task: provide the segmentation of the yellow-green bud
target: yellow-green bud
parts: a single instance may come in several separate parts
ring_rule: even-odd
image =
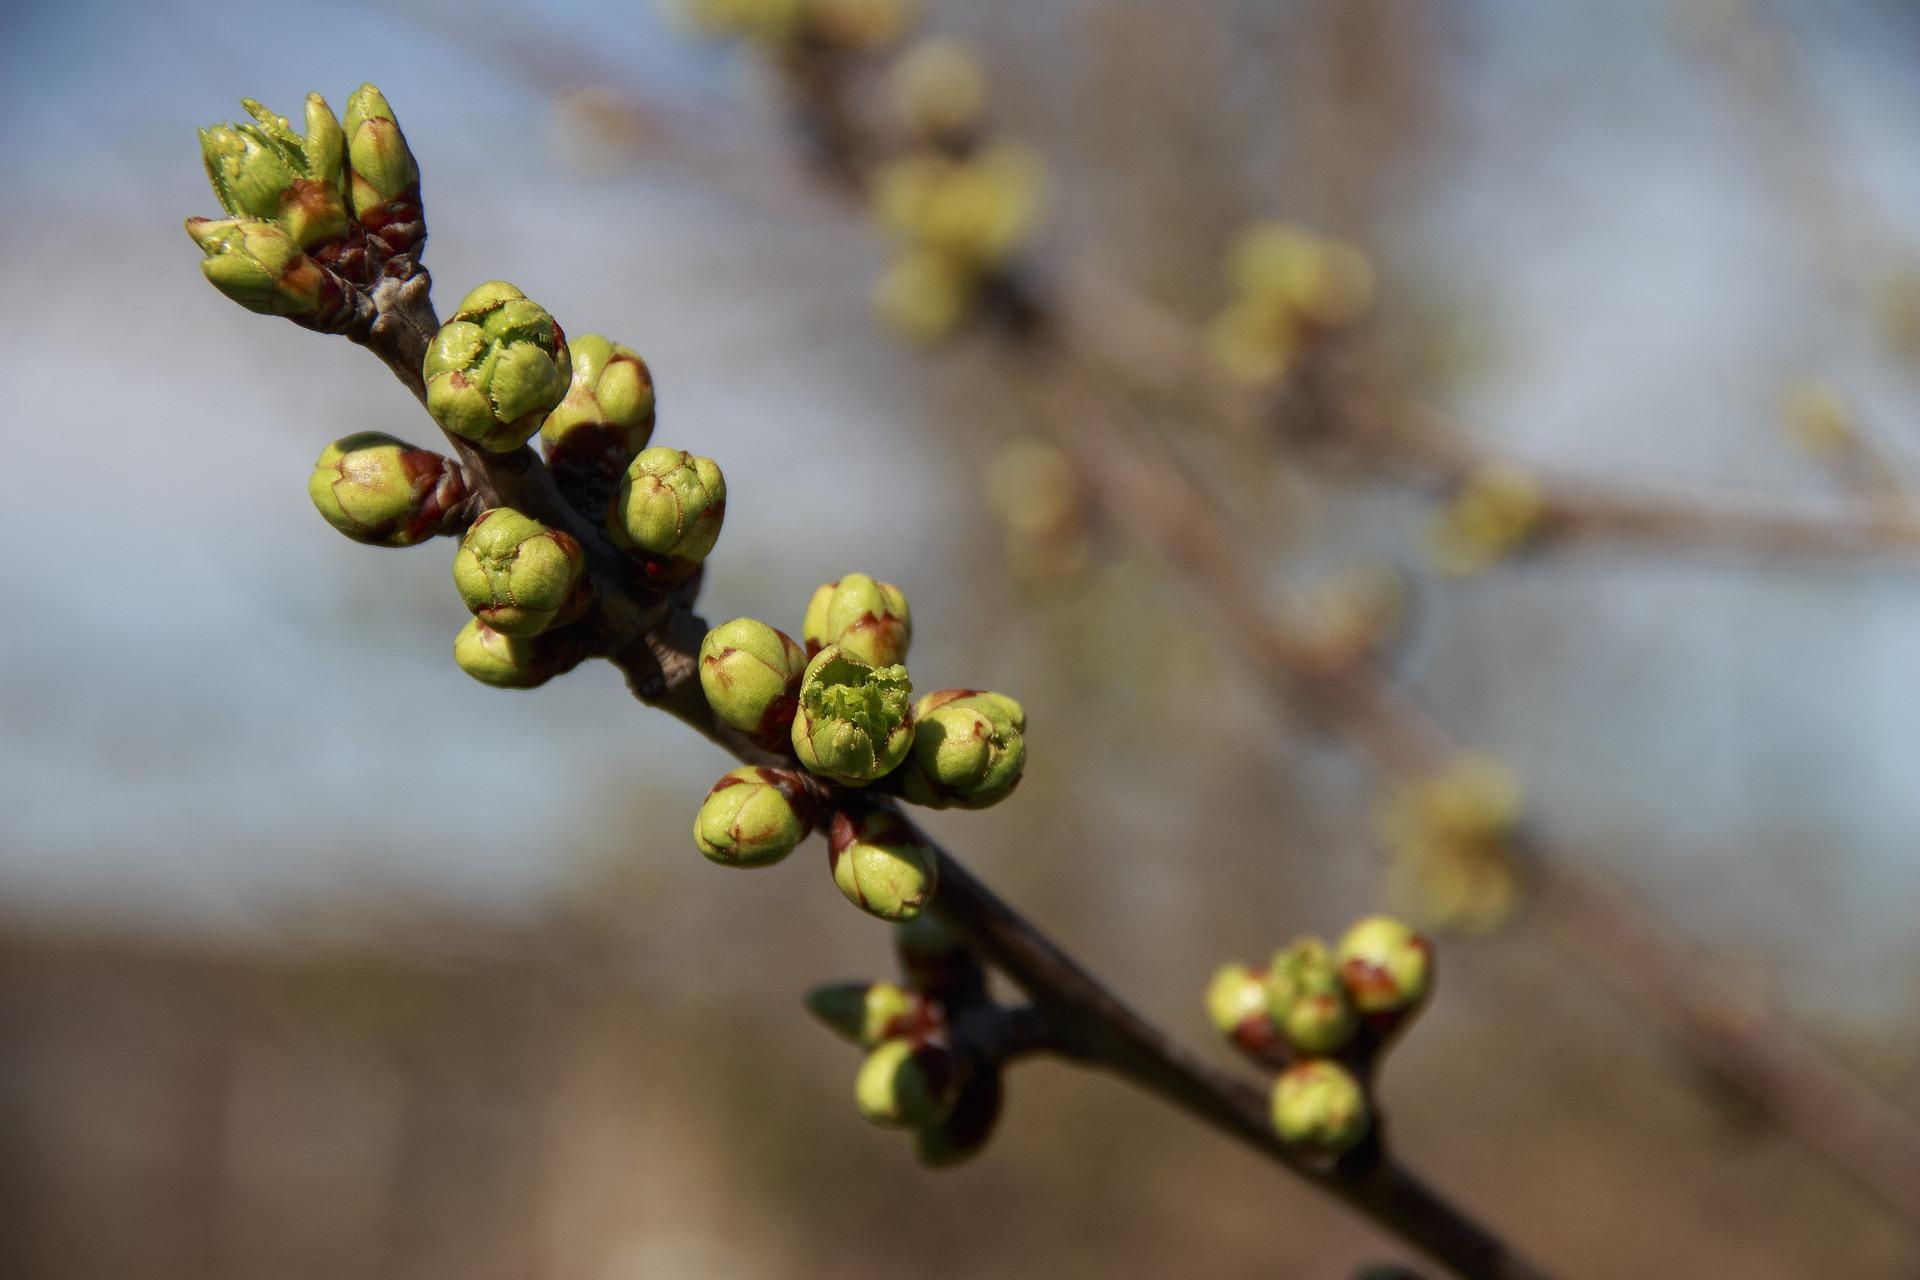
[[[585,567],[585,557],[579,543],[564,531],[554,530],[504,506],[483,512],[468,530],[455,557],[452,572],[457,591],[468,608],[491,629],[510,636],[533,636],[547,629],[571,603]]]
[[[1268,971],[1267,988],[1270,1015],[1289,1045],[1303,1054],[1320,1055],[1332,1053],[1348,1042],[1358,1028],[1358,1019],[1335,968],[1332,956],[1320,938],[1300,938],[1274,956]]]
[[[348,223],[342,183],[342,137],[339,123],[319,94],[311,94],[306,103],[307,136],[296,134],[288,121],[250,98],[242,101],[254,123],[216,125],[199,131],[204,163],[216,197],[229,215],[274,221],[303,249],[344,236]]]
[[[863,1047],[872,1048],[889,1038],[906,1034],[924,1019],[927,1009],[924,998],[892,982],[825,984],[813,989],[806,998],[808,1010],[837,1033]]]
[[[305,252],[289,233],[273,223],[240,218],[219,220],[188,218],[185,228],[206,255],[201,265],[206,278],[228,298],[255,313],[301,318],[314,317],[338,304],[342,297],[337,281]]]
[[[772,742],[783,742],[795,712],[801,680],[807,665],[806,655],[797,642],[783,632],[757,620],[743,616],[709,630],[700,647],[698,671],[702,689],[714,713],[728,725]]]
[[[1314,1155],[1334,1157],[1350,1149],[1365,1136],[1371,1121],[1369,1104],[1359,1081],[1346,1068],[1328,1059],[1309,1059],[1285,1070],[1275,1081],[1271,1096],[1271,1119],[1280,1140]]]
[[[1334,953],[1338,971],[1354,1006],[1370,1020],[1385,1018],[1397,1020],[1421,1005],[1431,993],[1433,978],[1432,948],[1428,940],[1402,921],[1378,914],[1358,921],[1341,938]]]
[[[697,564],[710,553],[719,535],[725,513],[726,487],[720,468],[711,460],[662,445],[643,450],[628,466],[609,514],[609,530],[616,544],[662,560]]]
[[[388,202],[407,193],[419,180],[419,170],[389,103],[374,85],[362,84],[348,99],[344,130],[350,177],[351,201],[356,218],[369,222],[376,220]]]
[[[963,1075],[959,1059],[949,1050],[936,1045],[896,1037],[883,1042],[867,1055],[856,1078],[855,1101],[863,1117],[877,1125],[902,1128],[924,1128],[942,1123],[953,1111]]]
[[[911,616],[904,594],[896,587],[857,572],[817,588],[803,616],[803,638],[811,655],[834,644],[875,666],[884,667],[905,661],[911,639]]]
[[[714,785],[701,806],[694,827],[695,843],[705,857],[722,865],[751,868],[770,865],[786,857],[812,830],[814,805],[801,779],[793,772],[748,765],[728,772]]]
[[[909,825],[893,813],[878,809],[855,818],[843,811],[835,814],[829,833],[830,866],[835,883],[850,902],[873,915],[893,922],[917,917],[936,894],[938,876],[937,859],[932,849],[918,840]]]
[[[480,682],[499,688],[531,688],[544,683],[556,672],[538,638],[507,636],[492,629],[476,618],[469,621],[457,635],[454,644],[454,657],[461,669]]]
[[[543,422],[540,433],[548,461],[556,470],[598,470],[616,477],[634,455],[646,447],[655,424],[655,392],[650,370],[637,351],[590,332],[569,342],[572,371],[570,385],[564,398]]]
[[[914,736],[910,758],[900,772],[901,793],[912,802],[936,808],[953,807],[976,809],[992,806],[1011,793],[1021,777],[1025,759],[1024,711],[1017,701],[996,693],[959,689],[933,692],[920,699],[914,709]]]
[[[1267,1051],[1277,1043],[1277,1030],[1270,1015],[1264,971],[1251,970],[1245,965],[1233,963],[1221,966],[1215,972],[1207,988],[1205,1001],[1209,1019],[1221,1034],[1247,1050],[1257,1054]]]
[[[852,786],[866,785],[891,771],[905,759],[912,743],[911,683],[905,668],[898,665],[876,667],[837,646],[829,646],[815,655],[805,669],[790,737],[800,762],[811,771]]]
[[[333,528],[357,542],[399,548],[455,531],[467,499],[463,470],[442,455],[412,446],[385,434],[369,432],[348,436],[329,444],[319,457],[309,481],[309,494],[316,508]]]
[[[888,74],[888,86],[895,110],[909,129],[933,138],[962,137],[979,124],[987,103],[987,82],[979,56],[967,43],[947,37],[922,40],[901,56]]]
[[[494,280],[469,292],[450,321],[437,332],[423,364],[428,410],[446,430],[493,452],[508,452],[525,443],[567,392],[571,366],[563,332],[550,314],[510,284]]]

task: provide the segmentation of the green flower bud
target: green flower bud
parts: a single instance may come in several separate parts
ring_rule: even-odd
[[[864,1047],[872,1048],[888,1038],[907,1034],[925,1019],[926,1002],[918,995],[890,982],[823,985],[815,988],[805,998],[809,1011],[840,1035]]]
[[[1268,970],[1267,993],[1270,1015],[1289,1044],[1302,1054],[1322,1055],[1334,1052],[1350,1040],[1358,1027],[1358,1017],[1349,1001],[1326,944],[1318,938],[1300,938],[1275,955]]]
[[[544,683],[557,672],[551,653],[540,642],[542,638],[508,636],[494,630],[476,618],[469,621],[457,635],[454,644],[455,661],[466,673],[482,683],[501,688],[532,688]]]
[[[830,866],[835,883],[852,904],[882,919],[901,921],[917,917],[932,899],[938,886],[938,865],[933,850],[919,841],[904,819],[886,810],[875,810],[855,819],[843,811],[836,813],[829,833]]]
[[[1207,988],[1205,999],[1209,1019],[1221,1034],[1253,1053],[1262,1053],[1277,1043],[1277,1031],[1270,1016],[1264,971],[1251,970],[1245,964],[1226,964],[1216,970]]]
[[[559,473],[571,470],[596,470],[615,476],[648,444],[655,425],[655,392],[649,368],[637,352],[591,332],[571,340],[569,347],[572,370],[570,387],[561,402],[545,419],[540,432],[548,463]]]
[[[209,281],[231,300],[256,313],[301,318],[316,317],[338,305],[342,297],[338,280],[307,255],[286,231],[272,223],[249,220],[189,218],[185,228],[206,255],[201,268]]]
[[[1011,793],[1021,777],[1025,759],[1024,712],[1019,703],[1001,694],[958,689],[933,692],[917,701],[914,712],[914,736],[909,760],[899,773],[903,795],[912,802],[936,808],[957,807],[976,810],[994,805]]]
[[[885,1040],[867,1055],[856,1078],[855,1101],[862,1115],[873,1124],[889,1127],[922,1128],[939,1124],[950,1116],[957,1100],[962,1073],[960,1060],[947,1048],[903,1038]]]
[[[609,514],[609,529],[617,545],[663,560],[697,564],[709,554],[719,535],[725,512],[726,489],[723,475],[714,461],[662,445],[643,450],[630,462]]]
[[[834,645],[816,653],[804,671],[791,737],[799,761],[811,771],[853,786],[862,786],[888,773],[905,759],[912,742],[911,683],[904,666],[876,667]]]
[[[898,588],[857,572],[817,588],[803,616],[803,638],[810,654],[835,644],[875,666],[882,667],[904,662],[911,638],[911,619],[906,599]]]
[[[325,520],[343,535],[362,543],[393,547],[409,546],[432,537],[457,531],[468,498],[462,471],[452,460],[380,433],[366,432],[345,437],[327,446],[317,460],[309,482],[309,496]]]
[[[709,630],[700,647],[698,671],[702,689],[715,714],[728,725],[776,743],[784,740],[795,712],[801,679],[808,663],[805,653],[790,636],[764,623],[743,616]]]
[[[952,1111],[942,1123],[918,1129],[914,1135],[915,1155],[922,1164],[931,1168],[945,1168],[961,1163],[983,1150],[999,1117],[1003,1093],[1000,1071],[982,1070],[970,1073],[961,1085]]]
[[[484,511],[466,532],[453,563],[453,579],[464,604],[488,627],[507,636],[533,636],[549,628],[566,607],[578,600],[575,593],[585,567],[585,554],[576,540],[563,531],[554,530],[504,506]]]
[[[309,132],[304,138],[293,131],[288,121],[252,99],[242,100],[254,123],[215,125],[200,131],[203,160],[217,200],[230,215],[276,222],[303,249],[344,236],[349,226],[341,181],[341,131],[329,108],[317,94],[308,97],[306,116]]]
[[[1403,922],[1388,916],[1369,916],[1354,924],[1339,941],[1335,954],[1338,971],[1354,1006],[1369,1019],[1391,1018],[1395,1020],[1420,1006],[1431,993],[1433,978],[1432,948],[1428,940]]]
[[[718,864],[741,867],[768,866],[786,857],[812,830],[814,804],[800,776],[788,771],[748,765],[728,772],[710,790],[698,813],[694,828],[695,841],[702,854]]]
[[[387,207],[389,202],[408,193],[419,182],[419,169],[387,101],[376,87],[366,82],[349,97],[344,125],[352,204],[355,216],[365,223],[378,217]]]
[[[428,410],[446,430],[493,452],[508,452],[524,444],[567,391],[571,365],[563,333],[551,315],[510,284],[494,280],[471,290],[451,319],[436,335],[423,364]]]
[[[1276,1079],[1271,1096],[1271,1122],[1282,1141],[1316,1155],[1331,1157],[1347,1152],[1365,1136],[1371,1120],[1367,1098],[1358,1080],[1340,1064],[1326,1059],[1310,1059],[1289,1068]]]

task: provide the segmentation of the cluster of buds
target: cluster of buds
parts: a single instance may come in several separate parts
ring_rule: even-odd
[[[889,95],[909,141],[905,151],[876,169],[869,188],[873,216],[895,243],[894,257],[874,293],[875,310],[890,328],[913,341],[934,342],[954,332],[996,286],[1004,284],[1014,258],[1031,241],[1043,211],[1046,180],[1045,165],[1031,148],[986,138],[987,79],[977,57],[966,45],[950,40],[926,40],[905,52],[889,71]]]
[[[804,612],[801,642],[765,622],[743,616],[714,627],[701,642],[698,667],[700,685],[716,719],[798,766],[735,770],[712,789],[696,820],[696,843],[709,858],[733,866],[766,866],[783,858],[819,824],[828,827],[830,874],[844,895],[863,910],[890,921],[912,919],[924,909],[937,889],[938,859],[909,823],[865,794],[871,789],[931,807],[985,808],[1007,797],[1018,783],[1025,763],[1024,711],[1005,695],[962,689],[939,690],[914,701],[905,662],[912,635],[911,612],[899,588],[858,573],[818,587]]]
[[[1385,796],[1379,814],[1380,835],[1389,855],[1391,884],[1395,900],[1436,927],[1482,933],[1502,924],[1519,900],[1519,872],[1516,841],[1522,801],[1519,782],[1503,762],[1485,755],[1462,753],[1431,773],[1396,784]]]
[[[200,130],[202,157],[215,195],[227,217],[188,219],[187,231],[204,253],[203,273],[226,297],[255,312],[285,316],[318,329],[339,325],[353,310],[356,292],[384,274],[410,272],[425,234],[416,164],[386,99],[369,83],[350,96],[344,125],[318,93],[306,98],[303,135],[288,120],[251,99],[242,101],[250,122],[219,124]]]
[[[1225,272],[1231,295],[1228,305],[1210,322],[1206,345],[1217,367],[1232,380],[1255,386],[1270,386],[1282,380],[1300,357],[1316,343],[1359,320],[1371,305],[1375,284],[1374,268],[1365,254],[1355,246],[1282,222],[1263,222],[1244,231],[1229,254]]]
[[[796,46],[817,45],[854,52],[870,52],[895,42],[906,29],[917,13],[914,0],[680,0],[675,9],[687,24],[708,35],[747,40],[783,51]]]
[[[1525,548],[1542,530],[1547,512],[1545,498],[1537,480],[1528,472],[1505,462],[1489,462],[1473,468],[1455,488],[1435,516],[1426,533],[1425,548],[1429,561],[1442,573],[1463,577],[1480,573]]]
[[[966,948],[930,915],[898,927],[895,939],[905,982],[840,983],[815,988],[806,999],[809,1010],[831,1029],[866,1052],[855,1077],[854,1098],[857,1109],[871,1124],[911,1132],[916,1157],[928,1167],[949,1167],[983,1150],[1001,1110],[1003,1089],[999,1048],[970,1042],[956,1032],[966,1025],[986,1023],[1006,1013],[986,996],[985,971]]]
[[[1372,1127],[1371,1081],[1383,1050],[1426,1003],[1433,986],[1432,949],[1427,939],[1392,917],[1371,916],[1354,923],[1331,950],[1320,937],[1301,937],[1276,953],[1264,969],[1236,963],[1220,966],[1207,988],[1205,1001],[1210,1021],[1229,1042],[1264,1065],[1281,1068],[1271,1092],[1271,1120],[1280,1139],[1305,1154],[1334,1159],[1360,1143]]]

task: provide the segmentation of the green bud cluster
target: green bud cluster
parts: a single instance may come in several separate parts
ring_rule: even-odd
[[[1367,1081],[1380,1053],[1423,1005],[1432,989],[1432,956],[1429,942],[1398,919],[1370,915],[1351,926],[1332,949],[1316,937],[1301,937],[1275,954],[1266,970],[1238,964],[1221,965],[1210,981],[1205,998],[1209,1019],[1223,1036],[1264,1063],[1288,1063],[1275,1085],[1272,1101],[1273,1124],[1282,1140],[1311,1154],[1334,1157],[1363,1139],[1372,1121]]]
[[[564,335],[551,315],[510,283],[491,280],[468,293],[450,321],[439,329],[422,364],[428,410],[445,430],[492,452],[508,452],[523,446],[567,392],[571,367]]]
[[[576,616],[584,603],[584,551],[568,533],[551,529],[509,508],[496,508],[483,512],[466,532],[453,564],[453,578],[460,597],[477,619],[496,632],[513,637],[534,636],[552,627],[566,613]]]
[[[468,501],[464,474],[458,465],[438,453],[417,448],[385,434],[364,432],[333,441],[319,456],[309,482],[309,496],[324,519],[338,531],[357,542],[390,547],[409,546],[434,536],[456,532]]]
[[[425,234],[419,203],[417,167],[386,101],[372,85],[364,85],[350,97],[344,125],[318,93],[307,95],[302,135],[286,119],[251,99],[242,100],[250,122],[217,124],[199,130],[202,157],[212,190],[228,218],[189,218],[186,229],[205,255],[202,272],[224,295],[253,311],[289,317],[315,327],[328,327],[348,313],[349,292],[378,278],[392,258],[415,251]]]
[[[707,859],[722,865],[747,868],[767,866],[784,859],[813,829],[815,805],[804,779],[793,771],[746,765],[728,772],[713,786],[697,814],[694,831],[696,845]]]
[[[937,855],[901,816],[886,810],[873,810],[855,817],[843,810],[835,814],[829,833],[830,866],[834,882],[848,900],[870,914],[893,922],[917,917],[934,896],[938,880]]]

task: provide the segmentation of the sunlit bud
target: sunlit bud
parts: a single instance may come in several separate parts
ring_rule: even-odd
[[[328,445],[317,460],[309,482],[309,494],[315,506],[330,525],[349,538],[367,544],[394,547],[408,546],[432,537],[459,531],[468,497],[462,468],[440,454],[414,447],[386,434],[367,432],[345,437]]]
[[[910,801],[931,807],[986,808],[1005,798],[1019,782],[1026,758],[1024,711],[1018,702],[999,694],[959,689],[932,692],[915,703],[913,749],[900,774],[901,794]]]
[[[741,867],[761,867],[783,860],[812,830],[815,805],[800,777],[790,771],[748,765],[728,772],[713,786],[698,812],[695,825],[695,841],[703,855],[718,864]]]
[[[1283,1142],[1317,1156],[1332,1157],[1349,1150],[1364,1137],[1371,1123],[1370,1109],[1360,1082],[1344,1067],[1328,1059],[1311,1059],[1290,1067],[1276,1078],[1271,1095],[1271,1117],[1276,1132]]]
[[[571,381],[565,397],[544,420],[540,433],[547,460],[558,478],[592,475],[608,486],[619,477],[632,458],[647,446],[655,424],[655,390],[649,368],[637,352],[597,334],[584,334],[570,341]]]
[[[522,446],[567,392],[571,366],[563,332],[550,314],[510,284],[494,280],[473,289],[434,338],[423,365],[428,410],[445,429],[492,452],[507,452]]]
[[[904,760],[912,744],[911,683],[904,666],[875,667],[838,646],[829,646],[814,656],[803,673],[798,710],[793,721],[791,741],[801,763],[815,773],[852,786],[866,785],[891,771]]]
[[[374,85],[364,84],[349,97],[344,124],[349,174],[349,198],[356,218],[392,253],[404,252],[425,237],[420,217],[418,190],[419,169],[387,100]]]
[[[796,710],[801,680],[808,661],[804,650],[787,634],[752,618],[735,618],[708,631],[699,650],[699,679],[708,703],[721,720],[735,728],[772,741],[783,741]]]
[[[1422,1005],[1432,991],[1433,971],[1432,948],[1428,940],[1402,921],[1382,914],[1358,920],[1339,940],[1335,954],[1340,978],[1358,1012],[1370,1018],[1389,1017],[1397,1019]]]
[[[871,914],[894,922],[918,916],[936,893],[938,876],[937,858],[932,849],[919,841],[910,827],[896,815],[881,809],[853,817],[843,811],[835,814],[829,833],[830,865],[834,881],[850,902]]]
[[[469,621],[457,635],[454,644],[455,662],[469,675],[483,683],[500,688],[532,688],[544,683],[557,673],[552,647],[544,643],[548,637],[512,637],[493,630],[476,618]]]
[[[1231,963],[1217,968],[1206,990],[1205,1001],[1209,1019],[1218,1032],[1256,1055],[1265,1052],[1277,1043],[1278,1032],[1270,1013],[1264,971],[1252,970],[1243,964]]]
[[[207,280],[231,300],[253,312],[303,319],[318,317],[341,302],[340,282],[305,253],[287,232],[273,223],[242,219],[214,220],[194,217],[186,222],[186,230],[206,255],[201,265]]]
[[[564,531],[554,530],[504,506],[483,512],[468,530],[453,563],[453,579],[463,601],[476,617],[494,630],[510,636],[531,636],[546,630],[570,603],[585,569],[585,556],[579,544]]]
[[[888,666],[906,661],[912,635],[911,615],[904,594],[892,584],[880,582],[862,573],[852,573],[816,589],[803,615],[802,636],[809,654],[815,654],[833,644],[873,666]]]
[[[891,982],[822,985],[814,988],[805,999],[809,1011],[838,1034],[862,1046],[872,1048],[888,1038],[907,1035],[923,1021],[926,1015],[926,1002],[921,996]]]
[[[636,455],[623,477],[609,515],[609,529],[618,545],[666,561],[697,563],[703,561],[717,541],[725,515],[726,487],[720,468],[710,459],[663,446],[653,446]]]
[[[1298,353],[1301,339],[1298,324],[1292,312],[1265,295],[1238,298],[1209,323],[1205,336],[1206,351],[1217,368],[1229,379],[1250,386],[1262,386],[1279,381],[1291,369]]]

